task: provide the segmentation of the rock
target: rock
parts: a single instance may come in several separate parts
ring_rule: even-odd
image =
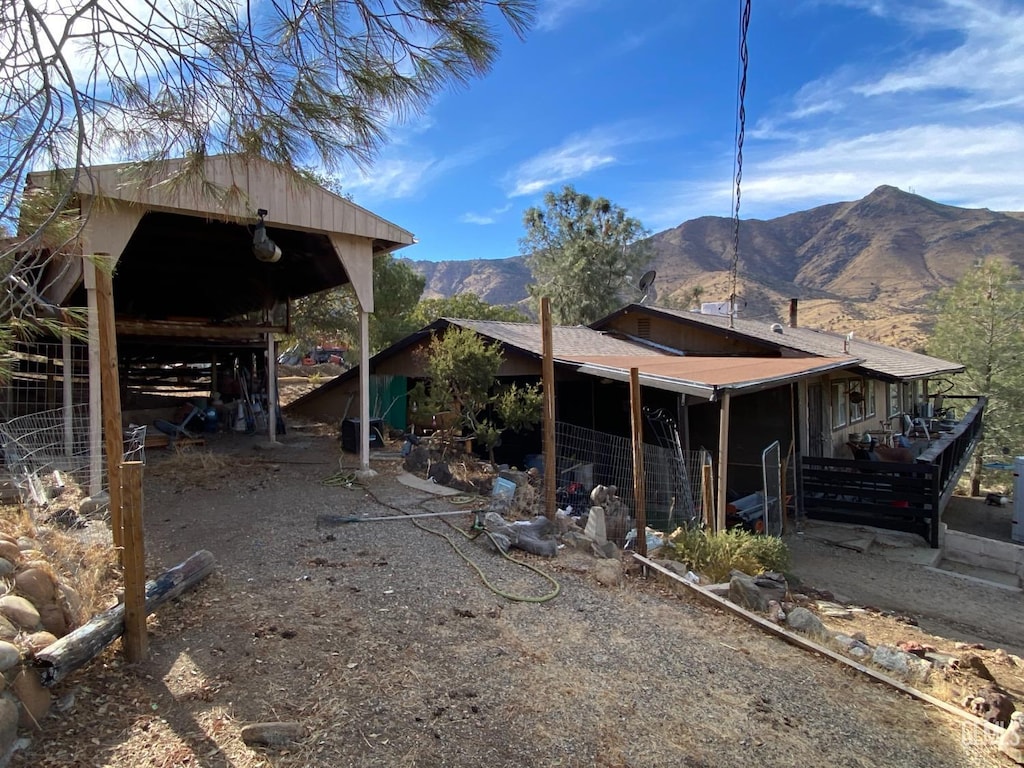
[[[862,645],[855,645],[848,650],[849,654],[858,659],[867,659],[871,652],[870,646]]]
[[[958,657],[935,651],[925,653],[924,658],[928,661],[935,667],[939,669],[956,668],[959,663]]]
[[[248,724],[241,729],[241,737],[248,746],[283,746],[300,741],[306,736],[305,729],[300,723],[292,722],[265,722]]]
[[[5,641],[0,641],[0,673],[5,672],[20,663],[21,659],[21,650],[15,645]]]
[[[852,614],[846,607],[830,601],[820,600],[816,602],[816,607],[820,615],[829,618],[842,618],[844,619],[851,618]]]
[[[58,590],[63,598],[61,604],[65,614],[66,625],[70,628],[77,627],[81,621],[82,617],[82,601],[76,589],[62,581],[58,583]]]
[[[0,578],[8,576],[15,571],[15,565],[8,559],[0,557]]]
[[[704,588],[709,592],[719,597],[728,598],[728,595],[730,587],[730,583],[720,583],[716,584],[706,585]]]
[[[897,643],[897,647],[901,650],[921,658],[924,658],[928,650],[926,647],[915,641],[902,641]]]
[[[58,638],[50,632],[46,631],[39,631],[26,636],[23,641],[26,648],[34,655],[38,653],[50,645],[57,641]]]
[[[405,459],[403,463],[403,468],[410,473],[418,473],[426,470],[429,465],[430,453],[427,447],[422,445],[414,448]]]
[[[4,616],[0,615],[0,640],[11,640],[17,636],[20,630]]]
[[[39,550],[40,545],[38,541],[30,537],[24,536],[17,537],[17,547],[23,552],[27,550]]]
[[[446,485],[451,481],[453,477],[447,462],[437,462],[430,465],[427,471],[427,478],[439,485]]]
[[[42,606],[39,610],[41,627],[48,633],[52,633],[56,637],[62,637],[68,633],[69,629],[65,613],[61,606],[52,602]]]
[[[617,545],[611,541],[606,541],[602,544],[595,542],[591,542],[591,549],[596,558],[621,560],[621,554]]]
[[[961,702],[962,706],[976,716],[1007,728],[1011,722],[1011,716],[1016,711],[1013,702],[1004,692],[991,688],[985,688],[965,697]]]
[[[599,560],[594,563],[592,572],[596,580],[603,586],[618,586],[622,584],[623,578],[621,564],[618,560]]]
[[[999,750],[1018,763],[1024,765],[1024,713],[1016,712],[1011,716],[1010,724],[1001,737],[998,744]]]
[[[819,618],[812,612],[805,608],[797,606],[786,616],[786,622],[787,626],[814,639],[822,639],[826,638],[828,634],[826,629]]]
[[[770,600],[768,604],[768,618],[776,623],[780,623],[784,622],[786,618],[786,614],[781,607],[780,603],[776,600]]]
[[[754,583],[759,589],[768,601],[775,601],[781,604],[787,597],[789,590],[788,584],[785,578],[781,573],[771,572],[766,572],[754,577]]]
[[[585,535],[593,541],[599,544],[603,544],[607,539],[604,510],[601,506],[592,506],[590,510],[585,530],[584,531]]]
[[[979,655],[967,653],[962,655],[957,666],[958,670],[970,672],[980,678],[994,683],[995,679]]]
[[[0,615],[4,616],[13,624],[23,629],[33,630],[39,625],[40,617],[37,609],[25,598],[14,595],[6,595],[0,599]]]
[[[54,601],[56,589],[56,584],[50,573],[40,568],[28,568],[18,573],[15,577],[15,590],[28,599],[38,608]]]
[[[82,516],[91,516],[103,512],[109,505],[109,495],[105,492],[101,492],[93,496],[83,499],[79,506],[79,514]]]
[[[0,697],[0,760],[5,758],[12,752],[17,736],[19,712],[16,703],[7,697]]]
[[[904,651],[884,645],[878,645],[872,654],[871,659],[876,665],[909,679],[926,680],[931,671],[931,664],[924,660]]]
[[[960,650],[985,650],[985,644],[980,643],[955,642],[955,649]]]
[[[756,585],[752,577],[737,571],[733,571],[729,583],[729,600],[738,605],[759,613],[766,612],[768,605],[768,601]]]
[[[576,520],[577,519],[559,510],[555,517],[555,525],[560,536],[571,530],[579,530]]]
[[[30,670],[22,669],[11,683],[11,689],[22,704],[19,724],[23,727],[41,730],[40,722],[47,716],[51,703],[51,694],[41,683],[38,674]]]
[[[838,645],[850,655],[860,659],[865,658],[871,654],[871,648],[863,641],[854,636],[842,634],[836,634],[833,638],[834,642]],[[856,633],[861,635],[863,637],[862,633]]]
[[[584,535],[582,531],[574,530],[570,530],[561,536],[560,539],[565,546],[580,550],[590,551],[593,545],[592,541]]]
[[[11,563],[17,563],[21,557],[21,553],[20,549],[15,542],[14,542],[5,539],[0,541],[0,558],[5,559]]]

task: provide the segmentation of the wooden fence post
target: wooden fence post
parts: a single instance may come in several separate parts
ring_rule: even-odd
[[[133,663],[145,659],[148,652],[148,638],[146,630],[146,614],[145,598],[146,584],[144,558],[143,513],[143,492],[142,488],[143,462],[121,462],[122,500],[122,517],[124,548],[122,554],[124,582],[124,631],[123,646],[128,663]]]
[[[541,297],[542,348],[543,430],[545,509],[545,515],[553,521],[556,513],[556,492],[557,476],[555,426],[555,384],[553,354],[553,335],[549,297]]]
[[[124,543],[121,518],[120,471],[124,449],[118,370],[118,360],[112,278],[108,264],[95,264],[95,290],[99,337],[101,394],[104,442],[106,455],[109,503],[113,541],[120,554]]]
[[[647,553],[645,492],[645,478],[644,465],[641,391],[638,368],[630,368],[630,392],[631,414],[633,461],[633,470],[636,529],[635,551],[645,557]]]

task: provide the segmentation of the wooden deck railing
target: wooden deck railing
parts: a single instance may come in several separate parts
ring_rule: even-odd
[[[950,433],[943,434],[912,464],[837,459],[807,456],[801,457],[798,496],[800,512],[810,518],[861,524],[921,534],[933,548],[939,547],[939,522],[944,509],[980,438],[985,398],[979,399]]]

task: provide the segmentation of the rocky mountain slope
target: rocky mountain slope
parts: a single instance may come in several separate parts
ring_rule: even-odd
[[[843,332],[852,331],[879,341],[913,347],[922,346],[930,324],[929,298],[939,289],[956,281],[969,267],[986,258],[999,258],[1024,267],[1024,214],[947,206],[890,186],[881,186],[860,200],[830,204],[768,220],[741,221],[737,287],[743,317],[787,318],[789,298],[800,298],[800,323]],[[727,300],[732,288],[733,223],[725,217],[701,217],[651,236],[645,243],[652,253],[651,267],[657,270],[658,304],[686,304],[699,285],[703,301]],[[426,295],[434,296],[473,291],[491,303],[510,304],[524,299],[530,275],[521,256],[506,259],[457,262],[413,262],[414,267],[427,277]]]

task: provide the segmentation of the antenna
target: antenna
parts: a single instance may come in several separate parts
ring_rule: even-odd
[[[656,270],[649,270],[642,275],[638,284],[638,288],[643,297],[639,300],[642,305],[649,297],[653,301],[656,297],[657,293],[653,286],[654,281],[656,277]]]

